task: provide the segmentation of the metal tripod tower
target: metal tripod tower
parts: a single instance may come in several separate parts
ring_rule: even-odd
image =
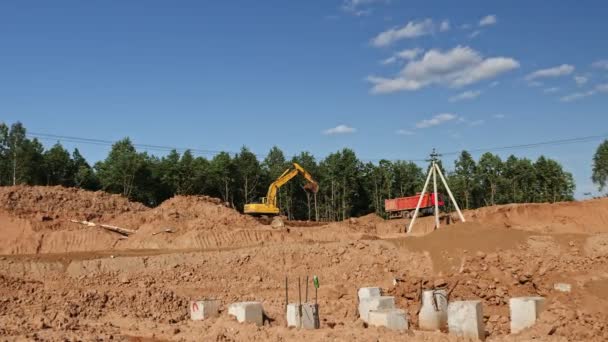
[[[435,148],[430,155],[430,159],[426,160],[431,163],[422,192],[420,196],[412,219],[407,229],[407,233],[410,233],[414,224],[416,219],[430,180],[432,175],[433,181],[434,203],[435,227],[439,228],[440,225],[439,220],[438,195],[437,188],[437,174],[438,174],[449,195],[450,198],[458,214],[461,221],[465,222],[464,217],[453,195],[441,170],[437,164],[438,159],[441,155],[436,153]]]

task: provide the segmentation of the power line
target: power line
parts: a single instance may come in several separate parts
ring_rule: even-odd
[[[494,147],[486,148],[464,149],[457,151],[453,151],[441,153],[441,156],[446,156],[457,155],[465,150],[470,153],[491,152],[496,152],[512,150],[533,148],[543,146],[555,146],[576,143],[580,143],[593,141],[608,138],[608,134],[601,135],[596,135],[581,137],[564,139],[552,140],[540,142]],[[422,159],[409,159],[409,161],[428,161],[427,157]],[[385,160],[387,159],[369,159],[369,161],[376,161]]]
[[[476,148],[466,150],[470,153],[495,152],[522,149],[528,149],[543,146],[555,146],[568,144],[588,142],[601,139],[608,138],[608,134],[603,134],[563,139],[553,140],[531,143],[502,146],[498,146],[486,148]],[[44,140],[48,140],[88,144],[102,146],[111,146],[117,142],[115,141],[100,139],[50,134],[45,133],[29,132],[28,136]],[[229,151],[209,150],[197,148],[178,147],[161,145],[132,143],[134,147],[152,151],[167,152],[174,150],[182,153],[188,150],[195,154],[209,156],[214,156],[223,152],[231,154],[236,154],[239,152]],[[416,158],[414,159],[397,159],[392,161],[400,160],[414,162],[425,162],[428,158]],[[460,154],[464,149],[463,150],[441,153],[442,156],[451,156]],[[383,158],[378,158],[374,159],[366,158],[359,158],[363,161],[376,162],[389,159]],[[253,153],[257,158],[264,158],[267,156]],[[286,156],[292,158],[295,156]]]
[[[26,135],[44,140],[62,141],[66,142],[81,143],[105,146],[111,146],[116,143],[116,141],[68,136],[34,132],[30,132]],[[230,151],[206,150],[203,149],[180,147],[157,145],[148,144],[132,143],[134,147],[155,151],[169,152],[173,150],[180,152],[184,152],[189,149],[193,154],[206,155],[215,155],[224,152],[232,154],[236,154],[238,152]],[[255,154],[259,157],[263,157],[263,156]]]
[[[486,152],[492,152],[509,150],[518,149],[525,149],[537,147],[542,146],[553,146],[576,143],[588,142],[600,139],[607,138],[608,134],[601,135],[597,135],[582,137],[563,139],[546,141],[533,143],[521,144],[506,146],[487,148],[481,148],[466,150],[471,153]],[[451,151],[453,152],[442,153],[442,155],[455,155],[461,153],[461,151]]]

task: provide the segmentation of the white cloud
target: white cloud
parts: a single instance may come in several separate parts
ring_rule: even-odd
[[[397,61],[397,57],[396,56],[392,56],[390,57],[385,59],[380,62],[381,64],[386,65],[395,63]]]
[[[419,48],[414,48],[412,49],[406,49],[399,52],[396,55],[401,58],[409,60],[415,59],[419,54],[423,52],[423,50]]]
[[[470,90],[466,91],[456,95],[449,98],[449,102],[455,102],[465,100],[471,100],[477,98],[481,93],[481,91],[475,91]]]
[[[367,16],[371,14],[372,12],[372,10],[370,9],[367,9],[363,10],[359,10],[352,12],[353,15],[358,17]]]
[[[525,78],[526,80],[531,81],[535,79],[540,78],[556,77],[563,76],[571,74],[575,70],[574,66],[566,64],[562,64],[562,65],[551,68],[541,69],[529,74]]]
[[[503,114],[496,114],[492,116],[496,119],[504,119],[506,116]]]
[[[386,65],[387,64],[391,64],[395,62],[400,59],[407,60],[411,60],[416,58],[419,54],[423,52],[423,50],[419,48],[414,48],[410,49],[406,49],[396,53],[392,56],[382,61],[381,63]]]
[[[400,129],[396,131],[396,134],[401,135],[407,136],[414,135],[415,133],[409,130],[401,129]]]
[[[479,21],[479,26],[488,26],[493,25],[497,23],[497,16],[495,15],[488,15],[484,17]]]
[[[580,75],[573,76],[575,81],[578,86],[581,86],[587,83],[588,79],[588,77]]]
[[[380,3],[384,2],[385,4],[389,0],[344,0],[341,6],[342,10],[353,15],[358,16],[363,16],[371,14],[371,9],[367,8],[366,10],[361,7],[369,6],[375,3]]]
[[[429,119],[422,120],[416,123],[416,128],[427,128],[443,124],[443,123],[457,119],[458,117],[457,115],[449,113],[441,113],[443,114],[438,114]]]
[[[440,24],[439,30],[441,31],[439,32],[444,32],[450,30],[451,26],[449,20],[443,20]]]
[[[346,134],[355,133],[356,129],[352,127],[343,124],[323,131],[323,134],[328,135]]]
[[[594,89],[583,92],[577,92],[561,97],[560,100],[562,102],[570,102],[582,99],[588,97],[592,96],[598,93],[608,93],[608,83],[606,84],[601,84],[597,85]]]
[[[475,126],[479,126],[484,124],[485,122],[485,120],[479,119],[481,120],[476,120],[469,123],[468,125],[473,127]]]
[[[468,47],[459,46],[444,52],[434,49],[427,52],[419,59],[408,62],[396,77],[392,78],[370,76],[366,79],[373,84],[372,93],[388,93],[401,90],[415,90],[435,84],[456,88],[472,84],[485,79],[489,79],[508,71],[519,67],[519,63],[512,58],[502,57],[484,58],[476,51]]]
[[[474,31],[469,34],[469,38],[472,39],[476,37],[480,34],[481,34],[481,31],[480,30],[476,30]]]
[[[493,88],[499,85],[500,82],[496,81],[493,81],[489,86]]]
[[[549,87],[551,88],[547,88],[542,91],[545,93],[554,93],[559,91],[561,89],[558,87]]]
[[[430,19],[426,19],[421,21],[411,21],[401,28],[395,27],[383,32],[382,32],[372,39],[372,44],[377,47],[387,46],[398,40],[415,38],[433,33],[434,29],[434,22]]]
[[[600,84],[596,86],[596,90],[599,92],[608,92],[608,83],[606,84]]]
[[[570,102],[582,99],[583,98],[591,96],[595,94],[595,91],[591,90],[590,91],[573,93],[562,97],[560,99],[561,102]]]
[[[593,67],[596,68],[608,70],[608,60],[604,59],[605,60],[599,60],[593,63],[592,64]]]

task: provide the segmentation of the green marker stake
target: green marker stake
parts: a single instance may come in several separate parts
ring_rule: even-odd
[[[317,294],[319,286],[319,280],[317,276],[313,276],[313,282],[315,289],[315,305],[317,305]]]

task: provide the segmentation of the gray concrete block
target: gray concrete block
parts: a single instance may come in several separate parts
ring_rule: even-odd
[[[447,309],[448,307],[447,294],[446,290],[428,290],[422,292],[422,306],[419,313],[419,328],[422,330],[435,331],[440,330],[446,327],[448,318]]]
[[[395,331],[404,331],[408,329],[408,324],[407,315],[405,310],[399,309],[383,309],[381,310],[374,310],[369,312],[369,324],[373,326],[382,326]]]
[[[449,303],[448,308],[448,325],[449,333],[456,336],[475,339],[484,340],[485,338],[485,329],[483,321],[482,301],[474,300],[476,301],[457,301]]]
[[[567,292],[565,293],[571,292],[572,288],[572,285],[567,283],[555,283],[554,286],[554,290],[562,292]]]
[[[381,289],[378,287],[363,287],[365,288],[360,288],[358,291],[358,296],[359,300],[360,300],[373,297],[380,297],[381,295]]]
[[[542,297],[518,297],[514,298],[511,298],[509,302],[511,322],[510,326],[512,335],[534,325],[541,312],[545,307],[545,299]]]
[[[394,297],[390,296],[382,296],[376,297],[364,298],[360,300],[359,305],[359,313],[360,317],[364,322],[368,322],[369,318],[369,312],[374,310],[391,309],[395,309],[395,304]]]
[[[318,304],[310,303],[303,303],[301,306],[295,303],[287,305],[287,326],[291,327],[309,329],[318,329],[320,326],[319,312],[319,308]]]
[[[300,306],[296,303],[290,303],[292,304],[288,304],[287,309],[286,316],[287,322],[287,326],[290,327],[300,328],[301,327]]]
[[[237,302],[239,303],[234,303],[229,306],[228,311],[229,315],[235,316],[238,322],[254,323],[259,326],[263,326],[263,308],[261,302]]]
[[[302,318],[301,322],[302,322],[301,326],[305,329],[309,329],[310,330],[315,329],[319,329],[320,325],[319,312],[319,308],[318,304],[310,303],[303,303],[302,306]]]
[[[191,320],[203,320],[212,317],[219,316],[219,307],[220,303],[219,300],[195,300],[190,302],[190,316]]]

